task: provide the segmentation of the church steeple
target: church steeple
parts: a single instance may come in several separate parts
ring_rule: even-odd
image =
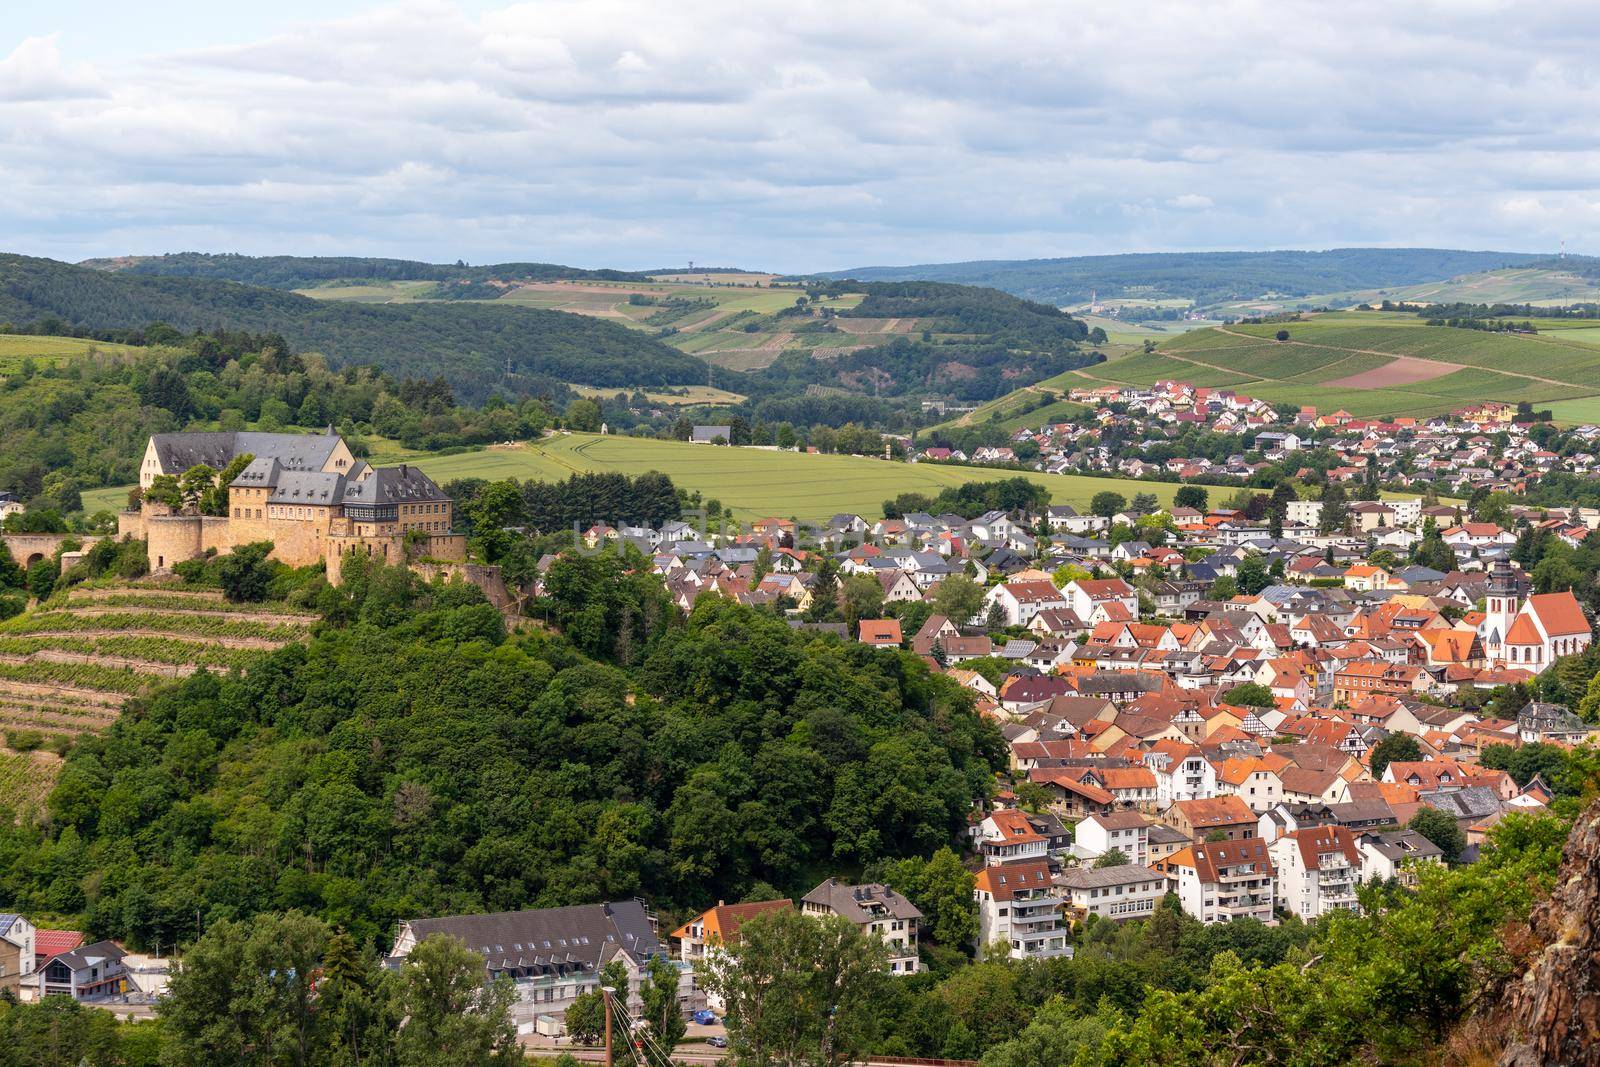
[[[1497,654],[1500,646],[1519,612],[1516,576],[1509,559],[1502,557],[1494,562],[1490,569],[1486,600],[1486,610],[1482,633],[1486,649],[1492,657]]]

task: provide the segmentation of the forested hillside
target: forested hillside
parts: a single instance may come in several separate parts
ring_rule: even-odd
[[[44,325],[38,332],[61,332],[60,325],[110,333],[161,321],[184,331],[217,328],[281,334],[295,350],[323,352],[335,366],[370,363],[397,375],[444,376],[464,399],[481,400],[497,387],[524,396],[546,388],[553,381],[610,387],[685,384],[704,380],[702,363],[645,335],[598,319],[529,308],[462,302],[369,305],[314,300],[283,291],[204,279],[161,277],[99,271],[44,259],[0,254],[0,323]]]
[[[441,380],[395,379],[370,367],[349,366],[333,372],[320,357],[293,355],[281,336],[223,332],[181,336],[167,327],[124,333],[146,343],[127,349],[89,353],[54,366],[23,368],[0,379],[0,490],[12,492],[33,508],[68,513],[79,510],[81,490],[135,482],[148,436],[190,428],[283,430],[296,427],[312,430],[333,423],[364,453],[363,434],[373,432],[416,448],[442,448],[537,435],[550,422],[550,413],[539,399],[524,400],[517,408],[499,401],[480,408],[457,407],[448,383]]]
[[[757,891],[803,892],[823,876],[887,858],[925,855],[954,840],[1005,754],[998,730],[973,711],[972,696],[913,657],[791,629],[780,619],[726,602],[707,602],[681,622],[657,579],[618,557],[566,558],[550,569],[545,614],[563,635],[506,635],[500,616],[472,586],[422,587],[403,569],[348,563],[345,586],[304,592],[331,621],[311,642],[274,653],[244,677],[199,674],[133,706],[105,735],[84,737],[66,758],[46,823],[14,827],[0,817],[0,896],[17,909],[74,917],[92,937],[117,937],[138,948],[190,940],[219,921],[298,907],[346,929],[365,945],[383,945],[400,917],[613,900],[642,893],[666,909],[687,909]]]
[[[309,288],[331,281],[352,280],[479,282],[506,280],[544,281],[555,280],[640,280],[647,276],[638,273],[603,269],[593,270],[548,263],[518,262],[471,266],[464,264],[437,264],[399,259],[335,256],[253,256],[188,252],[151,256],[108,257],[83,261],[80,266],[130,274],[223,280],[281,289]]]
[[[825,273],[823,277],[881,281],[920,279],[994,287],[1017,295],[1054,304],[1087,302],[1093,292],[1103,299],[1124,296],[1187,298],[1202,306],[1227,300],[1254,297],[1270,292],[1295,295],[1408,285],[1534,261],[1541,257],[1520,253],[1403,248],[1349,248],[1321,251],[1220,252],[1131,254],[1028,260],[997,260],[871,267]]]
[[[872,396],[875,407],[892,406],[928,396],[984,401],[1063,372],[1102,361],[1088,346],[1104,341],[1104,334],[1052,306],[1026,301],[994,289],[931,282],[867,283],[835,282],[817,291],[824,296],[864,292],[858,306],[836,314],[837,320],[911,321],[916,327],[910,335],[894,335],[882,343],[852,349],[827,359],[815,359],[808,351],[786,352],[768,366],[751,373],[744,388],[757,401],[755,412],[768,421],[811,422],[806,410],[817,406],[818,398],[804,394],[814,384]],[[827,397],[827,401],[861,402],[860,398]],[[881,416],[872,421],[882,426],[887,420]]]

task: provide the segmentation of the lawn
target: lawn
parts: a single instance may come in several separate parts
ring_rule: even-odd
[[[890,462],[871,458],[708,446],[616,436],[560,435],[521,447],[418,459],[412,462],[440,483],[462,477],[559,479],[581,471],[614,471],[634,475],[655,469],[667,474],[679,485],[731,506],[740,519],[769,516],[823,519],[840,512],[858,512],[871,518],[880,515],[883,501],[905,491],[935,494],[949,486],[1013,476],[1016,472],[986,468]],[[1111,490],[1123,493],[1152,492],[1164,503],[1170,503],[1178,484],[1029,473],[1023,475],[1050,489],[1053,502],[1086,506],[1097,491]]]

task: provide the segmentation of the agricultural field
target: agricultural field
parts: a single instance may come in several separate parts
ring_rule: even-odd
[[[0,625],[0,797],[12,795],[38,797],[47,791],[58,761],[54,753],[82,733],[103,729],[116,719],[125,703],[164,682],[204,668],[215,671],[245,670],[271,651],[304,638],[318,619],[280,605],[234,605],[223,600],[219,592],[170,589],[158,585],[134,584],[71,589]]]
[[[13,334],[0,334],[0,374],[14,373],[25,360],[31,360],[40,367],[57,365],[93,352],[123,355],[148,351],[140,347],[78,338]]]
[[[415,464],[440,483],[464,477],[558,480],[577,472],[614,471],[634,475],[655,469],[667,474],[678,484],[731,507],[740,520],[771,516],[824,519],[838,512],[858,512],[871,518],[880,515],[883,501],[903,492],[935,493],[961,483],[1007,477],[1016,472],[977,467],[898,463],[857,456],[816,455],[751,448],[701,446],[672,441],[580,434],[562,434],[520,446],[415,460]],[[1179,487],[1175,484],[1030,473],[1023,475],[1051,490],[1054,502],[1085,506],[1098,491],[1151,492],[1167,503]]]
[[[704,405],[738,405],[746,399],[742,394],[707,386],[686,386],[667,391],[644,390],[643,394],[649,402],[665,407]],[[612,397],[621,392],[631,396],[633,392],[618,389],[576,385],[569,385],[574,392],[587,397]]]
[[[1327,412],[1341,407],[1359,416],[1437,414],[1476,400],[1526,401],[1540,405],[1600,395],[1600,326],[1585,320],[1537,322],[1539,335],[1504,334],[1430,326],[1414,315],[1338,311],[1287,324],[1243,325],[1194,331],[1162,342],[1154,353],[1139,353],[1076,372],[1077,378],[1116,384],[1147,384],[1166,379],[1184,380],[1200,386],[1231,387],[1274,403],[1312,404]],[[1279,328],[1290,331],[1287,343],[1273,339]]]
[[[294,291],[299,294],[321,300],[338,300],[362,303],[403,303],[429,298],[436,289],[438,283],[431,281],[401,280],[340,283],[333,283]]]
[[[837,332],[795,332],[804,319],[777,318],[777,313],[793,306],[803,291],[793,285],[773,285],[774,275],[754,274],[661,274],[648,281],[587,280],[527,282],[507,286],[494,302],[586,315],[661,336],[662,341],[725,369],[746,370],[768,366],[787,350],[862,346],[886,341],[890,335],[910,333],[916,326],[915,320],[862,319],[836,321]],[[375,303],[431,300],[437,285],[431,282],[353,281],[298,290],[303,295],[319,299]],[[859,305],[861,294],[849,294],[821,302],[837,310]]]

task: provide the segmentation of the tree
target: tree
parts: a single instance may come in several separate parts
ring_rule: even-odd
[[[1290,334],[1288,330],[1279,328],[1274,335],[1276,341],[1281,342],[1287,342],[1290,338]]]
[[[1240,591],[1237,581],[1233,576],[1222,575],[1215,580],[1208,591],[1208,598],[1218,601],[1228,600],[1238,595]]]
[[[564,421],[568,429],[579,432],[599,432],[602,420],[601,408],[595,400],[584,398],[571,401],[565,412]]]
[[[194,510],[199,510],[202,500],[209,494],[214,493],[218,472],[213,468],[203,463],[189,467],[178,480],[178,488],[184,507]]]
[[[1454,550],[1444,541],[1431,515],[1425,522],[1422,540],[1416,550],[1415,563],[1446,573],[1456,570],[1457,562]]]
[[[1348,517],[1348,506],[1346,493],[1339,483],[1331,483],[1324,489],[1321,499],[1322,506],[1319,517],[1319,532],[1326,534],[1341,532],[1345,529]]]
[[[1130,861],[1126,853],[1122,849],[1113,847],[1095,859],[1093,867],[1098,868],[1107,868],[1128,865]]]
[[[251,602],[265,600],[274,571],[268,556],[273,546],[271,542],[257,542],[236,547],[233,552],[221,559],[218,565],[218,579],[225,597],[234,602]]]
[[[842,585],[846,622],[852,626],[861,619],[874,619],[881,616],[884,606],[883,589],[877,578],[871,575],[852,575],[844,578]]]
[[[684,1037],[686,1024],[678,1004],[679,972],[665,956],[655,956],[650,959],[640,993],[642,1004],[642,1020],[649,1028],[650,1040],[645,1043],[647,1062],[654,1067],[672,1067],[671,1054]]]
[[[936,612],[947,617],[957,627],[968,625],[982,608],[984,597],[983,589],[973,580],[961,575],[952,575],[940,581],[934,593],[933,604]]]
[[[868,1009],[872,995],[886,979],[887,951],[879,939],[866,937],[850,920],[840,916],[811,917],[786,908],[762,915],[741,926],[739,944],[696,965],[703,987],[724,1001],[730,1046],[737,1063],[799,1067],[833,1067],[858,1053],[871,1021]]]
[[[1203,513],[1208,510],[1208,490],[1202,486],[1196,485],[1183,485],[1175,492],[1174,507],[1192,508]]]
[[[1280,480],[1275,486],[1267,505],[1267,514],[1269,522],[1269,533],[1275,540],[1283,536],[1283,526],[1286,519],[1288,504],[1297,499],[1293,486],[1285,480]]]
[[[1420,744],[1414,735],[1402,732],[1396,732],[1380,740],[1372,749],[1370,755],[1370,771],[1374,779],[1381,780],[1388,765],[1393,762],[1408,762],[1420,760],[1422,756]]]
[[[926,860],[916,857],[904,859],[888,866],[881,880],[906,896],[923,914],[924,920],[933,939],[942,946],[970,951],[977,937],[978,926],[973,873],[962,864],[959,856],[947,846],[943,846]]]
[[[1446,862],[1454,863],[1467,845],[1465,834],[1456,819],[1444,812],[1437,809],[1424,807],[1418,810],[1407,824],[1407,828],[1415,831],[1442,850]]]
[[[1135,494],[1128,506],[1128,510],[1137,516],[1149,515],[1160,509],[1159,498],[1153,493],[1142,492]]]
[[[282,916],[262,914],[247,922],[218,921],[186,953],[157,1009],[170,1038],[165,1061],[175,1067],[203,1067],[216,1063],[312,1065],[318,1063],[327,1040],[314,986],[331,933],[321,920],[294,911]]]
[[[1102,491],[1095,494],[1091,501],[1090,512],[1094,515],[1109,518],[1126,509],[1127,503],[1126,498],[1120,493],[1113,491]]]
[[[457,939],[435,934],[419,942],[409,954],[399,974],[394,995],[396,1014],[406,1020],[395,1041],[398,1067],[512,1067],[524,1062],[509,1011],[517,993],[508,979],[484,985],[484,959]]]
[[[1222,699],[1227,703],[1237,706],[1263,708],[1271,708],[1275,706],[1275,699],[1270,688],[1258,683],[1245,683],[1231,689],[1224,693]]]
[[[1236,581],[1240,592],[1248,596],[1254,596],[1271,584],[1271,579],[1262,557],[1257,553],[1251,552],[1238,564]]]

